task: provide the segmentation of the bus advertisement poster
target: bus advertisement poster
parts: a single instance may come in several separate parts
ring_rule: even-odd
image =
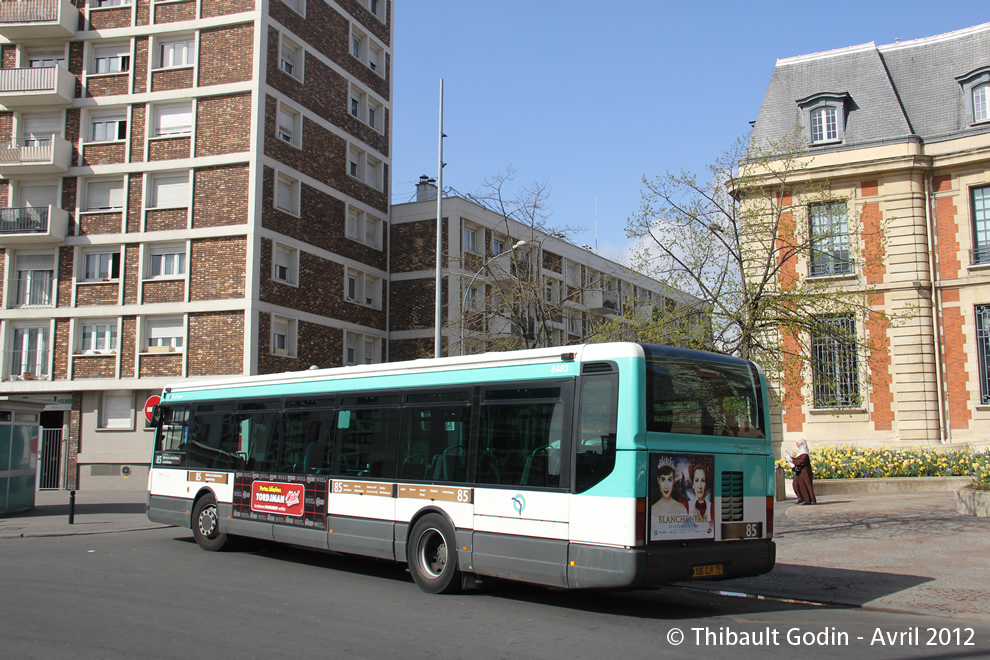
[[[662,454],[650,453],[650,530],[649,537],[651,541],[663,541],[675,539],[714,539],[712,492],[714,469],[714,456]]]
[[[233,496],[233,517],[309,527],[320,529],[324,528],[327,504],[328,477],[322,476],[296,476],[237,472],[235,476],[235,486]]]

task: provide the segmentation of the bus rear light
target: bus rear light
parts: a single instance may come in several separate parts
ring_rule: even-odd
[[[575,353],[571,352],[567,353],[565,353],[561,354],[560,359],[563,361],[573,361],[575,358]]]
[[[636,518],[635,535],[636,543],[640,544],[644,542],[646,537],[646,522],[647,498],[636,498]]]
[[[766,522],[765,526],[766,532],[766,538],[772,538],[774,525],[774,508],[775,496],[767,496],[766,501]]]

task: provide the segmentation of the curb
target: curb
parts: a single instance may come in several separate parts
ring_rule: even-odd
[[[174,526],[168,525],[156,525],[152,526],[104,530],[82,531],[75,531],[35,533],[27,532],[16,534],[0,535],[0,540],[8,539],[27,538],[40,538],[107,534],[123,532],[134,532],[168,528]]]

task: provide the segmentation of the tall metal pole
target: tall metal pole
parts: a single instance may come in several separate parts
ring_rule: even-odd
[[[438,155],[437,196],[436,245],[436,280],[435,285],[436,289],[435,302],[435,358],[441,357],[442,291],[442,206],[443,184],[443,141],[444,137],[443,128],[443,78],[440,82],[439,111]]]

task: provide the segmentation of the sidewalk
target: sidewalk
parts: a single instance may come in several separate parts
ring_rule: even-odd
[[[775,539],[777,543],[777,565],[771,573],[760,577],[716,582],[683,583],[682,587],[837,605],[990,621],[990,518],[968,517],[955,513],[953,492],[931,492],[888,495],[833,495],[820,497],[818,506],[797,506],[792,499],[775,504]],[[120,532],[161,528],[145,516],[145,492],[79,491],[76,498],[75,525],[68,525],[68,493],[64,491],[38,492],[35,510],[0,518],[0,539]]]
[[[704,589],[865,608],[990,621],[990,518],[968,517],[955,512],[954,492],[929,492],[886,495],[832,495],[819,497],[817,506],[799,506],[790,498],[775,505],[776,568],[765,576],[700,584]],[[699,583],[684,584],[697,588]]]
[[[149,521],[146,514],[147,493],[143,491],[77,491],[73,525],[68,524],[70,495],[68,491],[38,491],[36,495],[36,506],[32,510],[0,516],[0,539],[12,538],[95,534],[153,529],[166,526]]]

